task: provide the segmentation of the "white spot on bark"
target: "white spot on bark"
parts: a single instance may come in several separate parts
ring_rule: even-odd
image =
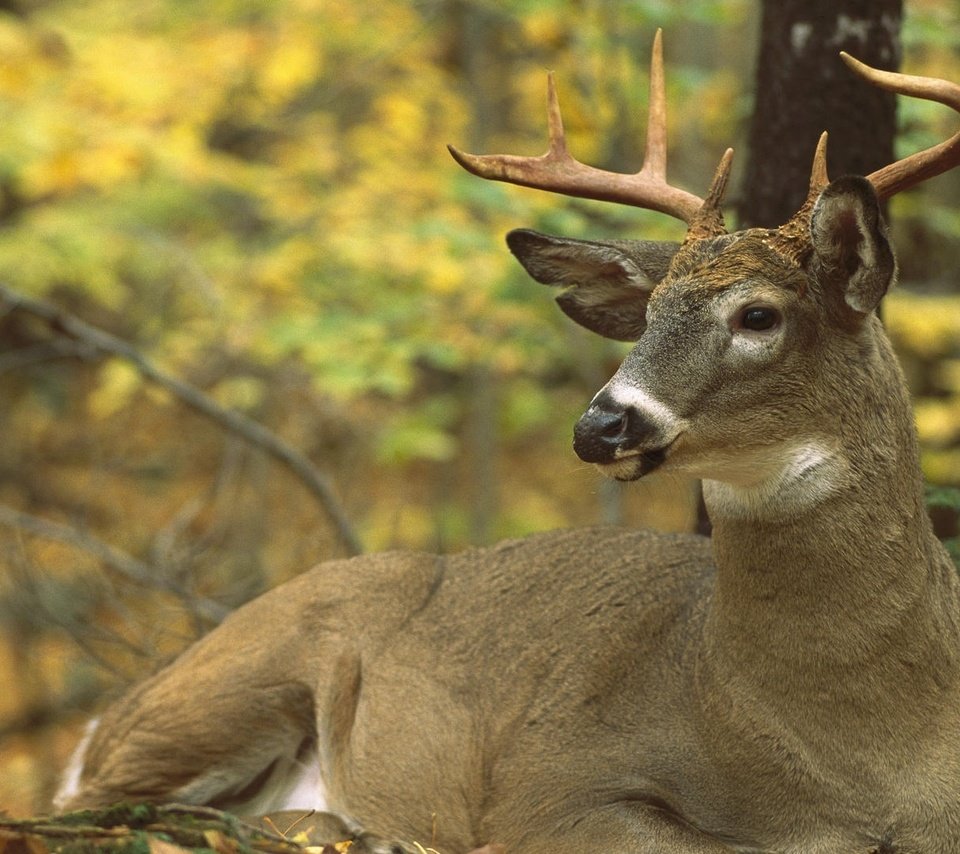
[[[791,46],[795,54],[799,54],[803,53],[810,38],[813,32],[813,26],[810,22],[796,22],[792,25],[790,34]]]
[[[841,45],[851,40],[855,40],[865,45],[868,41],[872,22],[866,19],[853,18],[842,13],[837,19],[837,26],[830,43],[834,45]]]
[[[888,14],[881,15],[881,25],[894,40],[899,34],[901,26],[901,19],[899,16]]]

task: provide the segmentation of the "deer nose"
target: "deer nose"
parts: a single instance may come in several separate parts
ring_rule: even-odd
[[[635,446],[646,432],[641,414],[631,407],[611,406],[596,402],[581,416],[574,429],[574,450],[583,461],[591,463],[608,463],[615,460],[618,452]]]

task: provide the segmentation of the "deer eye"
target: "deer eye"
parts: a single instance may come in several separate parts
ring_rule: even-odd
[[[776,329],[781,324],[781,316],[778,310],[769,306],[755,305],[742,309],[737,316],[735,326],[740,329],[758,332],[764,332]]]

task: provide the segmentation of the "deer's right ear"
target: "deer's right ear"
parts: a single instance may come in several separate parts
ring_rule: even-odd
[[[540,283],[567,288],[555,299],[562,310],[577,323],[604,337],[624,341],[638,341],[646,326],[646,305],[651,292],[666,274],[670,261],[680,245],[642,241],[589,241],[556,237],[525,229],[510,231],[506,239],[510,250],[534,279]]]
[[[876,308],[896,276],[896,261],[881,214],[876,192],[868,180],[862,177],[848,176],[833,181],[822,191],[813,209],[810,230],[813,248],[824,270],[842,289],[845,305],[864,317]]]

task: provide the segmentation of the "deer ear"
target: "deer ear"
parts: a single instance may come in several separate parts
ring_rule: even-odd
[[[577,323],[604,337],[625,341],[637,341],[646,327],[646,306],[650,293],[665,274],[679,245],[641,241],[588,241],[556,237],[521,228],[507,234],[507,245],[529,274],[538,282],[566,288],[556,299],[562,310]]]
[[[811,220],[811,235],[815,253],[823,269],[831,279],[842,282],[844,302],[855,311],[866,316],[875,309],[896,276],[896,262],[873,186],[863,177],[844,177],[834,181],[825,188],[815,204]]]

